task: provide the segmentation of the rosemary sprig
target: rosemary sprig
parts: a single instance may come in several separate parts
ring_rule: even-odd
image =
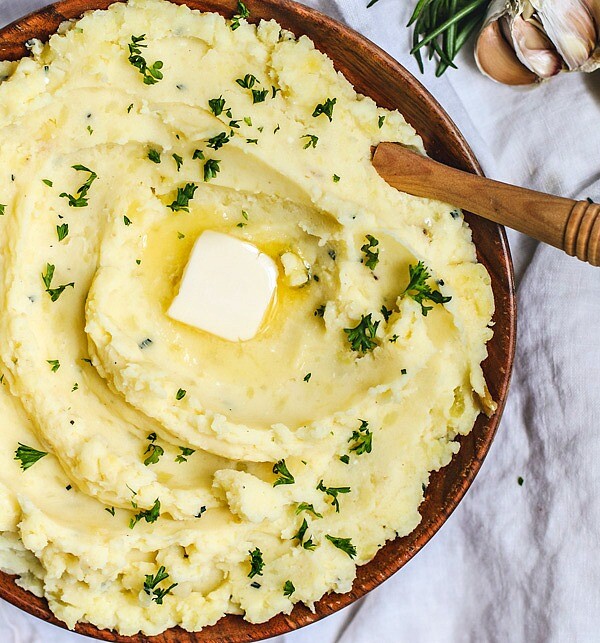
[[[424,67],[422,54],[423,48],[427,47],[429,60],[437,55],[438,61],[435,76],[440,77],[449,67],[456,68],[454,61],[458,53],[472,34],[482,23],[491,0],[418,0],[407,26],[413,26],[413,40],[411,52],[417,61],[420,71],[424,73]],[[376,4],[379,0],[372,0],[368,3],[367,8],[371,7]]]

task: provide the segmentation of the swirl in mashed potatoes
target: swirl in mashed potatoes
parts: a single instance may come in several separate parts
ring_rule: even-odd
[[[458,449],[455,436],[468,433],[488,396],[480,364],[485,359],[494,305],[489,276],[477,259],[469,228],[451,206],[402,194],[386,184],[371,166],[371,147],[384,139],[423,149],[421,140],[399,113],[387,111],[357,93],[307,37],[296,38],[272,21],[254,25],[158,0],[130,0],[63,26],[48,44],[31,43],[32,56],[4,65],[5,80],[0,84],[1,317],[0,328],[2,447],[0,454],[0,568],[18,576],[18,584],[47,599],[53,612],[71,627],[81,620],[125,634],[155,634],[175,625],[195,631],[232,612],[259,623],[302,602],[310,606],[327,592],[349,592],[358,566],[370,561],[387,540],[410,533],[420,521],[419,508],[430,472],[446,465]],[[205,229],[222,232],[254,244],[279,264],[277,302],[264,329],[250,342],[231,342],[173,321],[166,315],[195,240]]]

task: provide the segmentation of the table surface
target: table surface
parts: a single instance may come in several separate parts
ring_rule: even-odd
[[[519,326],[517,355],[511,393],[498,435],[474,486],[445,526],[413,561],[364,599],[319,623],[272,641],[279,643],[336,643],[394,642],[428,643],[485,642],[537,643],[598,641],[600,629],[600,565],[596,551],[600,526],[600,396],[600,271],[513,232],[509,233],[518,286]],[[511,88],[495,84],[478,73],[470,51],[463,51],[457,69],[436,80],[431,67],[420,79],[455,120],[477,155],[488,177],[574,198],[600,199],[600,74],[565,74],[537,87]],[[303,3],[318,9],[364,33],[418,76],[415,61],[409,56],[410,32],[404,27],[415,2],[381,0],[367,11],[366,0],[307,0]],[[0,641],[7,643],[71,643],[89,640],[38,621],[0,600]],[[47,3],[43,0],[0,0],[0,24],[6,24]]]

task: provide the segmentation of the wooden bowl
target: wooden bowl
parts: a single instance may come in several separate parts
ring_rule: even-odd
[[[512,264],[504,228],[467,213],[480,260],[490,273],[496,306],[494,336],[488,345],[489,356],[483,366],[490,392],[499,405],[496,414],[490,418],[480,415],[470,435],[458,438],[462,448],[447,467],[432,475],[425,499],[420,508],[423,522],[409,535],[387,543],[370,563],[358,568],[352,591],[346,594],[328,594],[316,604],[314,613],[298,604],[290,615],[279,615],[264,624],[253,625],[236,616],[227,615],[215,625],[193,634],[176,627],[152,638],[141,635],[126,637],[86,624],[80,624],[74,629],[79,633],[102,640],[132,643],[149,643],[250,642],[282,634],[314,622],[348,605],[379,585],[397,571],[428,542],[457,506],[475,477],[489,449],[500,419],[508,391],[515,346],[516,316]],[[253,21],[272,18],[297,35],[308,34],[319,50],[327,54],[359,92],[371,97],[382,107],[399,110],[423,137],[427,151],[435,159],[461,169],[482,174],[478,162],[454,123],[422,85],[397,62],[368,40],[347,27],[316,11],[289,0],[245,0]],[[115,0],[62,0],[23,18],[0,30],[0,60],[16,60],[28,54],[24,43],[32,37],[46,41],[63,20],[77,18],[86,10],[107,8]],[[0,572],[0,596],[14,605],[43,620],[65,627],[50,611],[45,601],[18,587],[11,576]],[[218,12],[229,18],[235,13],[236,0],[172,0],[195,9]]]

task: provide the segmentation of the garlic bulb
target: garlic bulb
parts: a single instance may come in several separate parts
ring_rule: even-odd
[[[552,77],[562,71],[592,71],[600,67],[600,0],[492,0],[483,26],[476,42],[475,57],[480,71],[498,82],[513,85],[524,85]]]

